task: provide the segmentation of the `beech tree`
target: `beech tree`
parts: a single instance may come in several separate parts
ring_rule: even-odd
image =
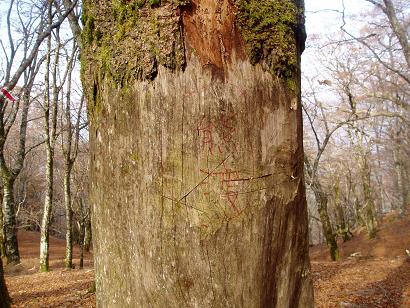
[[[62,48],[67,44],[60,37],[60,29],[58,28],[54,31],[55,41],[55,48],[52,44],[52,37],[48,36],[47,43],[46,72],[44,75],[45,79],[44,100],[43,108],[44,116],[44,130],[46,149],[46,164],[45,168],[46,178],[45,197],[44,202],[43,215],[41,225],[40,254],[40,271],[49,271],[48,261],[49,249],[49,230],[52,216],[53,200],[54,166],[56,141],[58,137],[58,128],[59,100],[63,93],[63,88],[68,79],[68,88],[71,92],[71,75],[76,54],[76,48],[74,45],[71,55],[66,58],[66,63],[62,63],[60,55]],[[70,181],[72,164],[75,159],[76,145],[72,146],[70,143],[75,139],[72,135],[75,130],[67,125],[68,118],[70,114],[67,115],[67,104],[70,104],[70,100],[66,98],[65,105],[65,118],[64,124],[66,131],[62,137],[70,140],[69,144],[65,143],[63,147],[63,152],[65,168],[64,186],[65,202],[65,208],[68,213],[68,224],[71,219],[70,202]],[[66,264],[71,262],[70,250],[66,256]],[[50,7],[48,11],[49,19],[51,23],[52,11]],[[65,65],[64,69],[60,66]]]
[[[1,83],[1,88],[6,91],[12,91],[16,86],[22,76],[24,76],[24,85],[21,92],[22,109],[20,125],[19,146],[16,156],[14,165],[8,164],[4,156],[4,151],[10,130],[16,119],[20,106],[20,99],[10,106],[9,102],[3,92],[0,96],[0,169],[3,191],[3,211],[5,251],[8,263],[20,263],[20,257],[18,248],[14,198],[14,183],[22,168],[25,157],[30,148],[26,147],[27,115],[30,103],[30,95],[35,77],[39,69],[42,59],[38,57],[41,44],[50,34],[53,29],[58,28],[73,8],[69,8],[57,18],[52,18],[50,24],[46,22],[46,12],[48,7],[52,6],[52,2],[45,2],[40,5],[34,5],[29,1],[17,1],[11,0],[9,6],[6,17],[7,33],[7,41],[0,40],[6,65]],[[13,29],[12,14],[17,14],[17,29]],[[15,38],[14,31],[20,32],[23,36]]]
[[[82,96],[79,103],[71,98],[75,92],[72,83],[72,73],[75,67],[76,62],[75,60],[78,56],[78,48],[74,40],[74,44],[70,55],[66,54],[66,59],[68,64],[67,71],[67,87],[62,106],[62,111],[64,114],[62,121],[62,128],[63,128],[61,136],[62,149],[64,160],[64,200],[66,216],[66,247],[65,268],[72,268],[72,249],[73,245],[72,230],[73,220],[72,197],[71,185],[72,171],[74,164],[78,154],[78,148],[81,129],[85,127],[81,117],[83,111],[84,101],[84,97]]]
[[[313,307],[313,299],[308,252],[308,226],[303,174],[302,115],[300,101],[300,55],[304,47],[303,2],[298,0],[138,1],[88,1],[83,2],[82,63],[82,78],[87,98],[90,123],[91,192],[97,297],[97,306],[177,307],[195,306],[260,307]]]
[[[6,308],[10,307],[10,300],[7,288],[4,277],[2,260],[0,257],[0,308]]]

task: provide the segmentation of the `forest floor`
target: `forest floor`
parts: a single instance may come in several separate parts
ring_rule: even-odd
[[[92,256],[89,252],[84,254],[84,268],[79,270],[79,247],[75,245],[73,252],[73,261],[75,268],[71,270],[64,269],[65,246],[65,240],[55,238],[50,236],[50,272],[46,273],[38,273],[40,234],[35,232],[19,231],[18,236],[21,259],[21,263],[16,266],[6,266],[5,271],[5,275],[6,282],[14,307],[95,307],[95,294],[90,291],[94,278],[94,272],[92,262]]]
[[[322,245],[315,246],[311,248],[312,275],[315,289],[315,307],[347,307],[351,308],[368,307],[410,307],[410,262],[405,253],[405,249],[410,249],[410,217],[401,220],[388,215],[382,223],[377,238],[369,240],[363,230],[354,231],[354,237],[346,243],[340,243],[341,253],[341,259],[338,263],[329,261],[327,248]],[[78,246],[74,250],[74,262],[76,266],[74,270],[65,270],[63,264],[65,244],[64,240],[52,238],[50,244],[50,265],[51,271],[47,273],[38,273],[39,235],[33,232],[19,232],[20,251],[22,259],[21,265],[6,268],[6,282],[15,307],[95,307],[95,294],[89,291],[93,281],[92,254],[86,254],[84,270],[78,269]],[[351,258],[352,253],[357,256]]]
[[[401,219],[393,215],[386,215],[381,222],[376,239],[369,239],[364,229],[355,231],[352,239],[345,243],[339,241],[340,253],[341,257],[339,262],[330,262],[328,250],[325,245],[318,245],[311,248],[310,253],[314,285],[316,307],[347,307],[351,308],[368,307],[386,308],[391,307],[410,307],[410,260],[407,256],[405,250],[410,250],[410,216]]]

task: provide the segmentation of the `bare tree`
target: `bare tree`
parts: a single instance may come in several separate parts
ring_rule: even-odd
[[[311,188],[315,195],[316,203],[326,242],[330,250],[330,256],[333,261],[337,261],[339,258],[339,251],[337,243],[337,235],[331,222],[328,211],[328,194],[323,187],[319,178],[319,170],[321,158],[333,135],[340,128],[350,122],[350,117],[331,126],[327,117],[323,104],[317,97],[312,82],[311,84],[311,97],[306,97],[312,106],[303,105],[303,109],[305,112],[308,122],[313,133],[316,146],[316,151],[312,159],[305,153],[305,168],[307,176],[307,185]],[[323,128],[323,138],[322,138],[319,130]],[[314,118],[312,114],[311,115],[312,110],[316,113]],[[316,116],[320,119],[315,124]]]
[[[390,0],[364,0],[373,4],[385,14],[389,22],[389,24],[402,48],[402,52],[407,63],[408,68],[410,68],[410,42],[409,44],[410,39],[408,35],[408,31],[406,29],[407,25],[405,23],[406,21],[402,21],[398,18],[397,11],[395,6],[394,1]]]
[[[68,69],[67,86],[63,109],[64,110],[62,138],[62,148],[64,160],[64,200],[66,215],[66,251],[65,264],[66,268],[72,268],[72,250],[73,244],[72,231],[73,219],[71,183],[71,175],[73,166],[77,157],[81,129],[85,127],[84,121],[82,121],[83,108],[84,104],[84,96],[81,96],[78,106],[73,105],[71,97],[73,96],[72,85],[72,72],[76,64],[75,60],[78,56],[78,51],[76,43],[74,44],[71,55],[67,60],[70,65]],[[73,114],[72,109],[76,112]]]
[[[14,183],[23,166],[25,156],[30,149],[26,149],[27,116],[30,100],[30,94],[34,81],[36,75],[41,65],[42,59],[38,59],[39,49],[45,38],[49,36],[52,30],[60,26],[72,8],[66,11],[57,19],[47,24],[45,14],[47,7],[51,7],[52,2],[44,2],[42,6],[35,5],[33,9],[27,10],[27,7],[34,4],[27,2],[11,0],[9,6],[7,17],[8,45],[2,40],[0,41],[6,61],[6,66],[2,88],[6,92],[14,89],[23,74],[24,74],[24,85],[20,94],[20,98],[10,106],[10,104],[3,92],[0,95],[0,169],[3,185],[3,200],[5,244],[8,263],[20,263],[20,258],[18,248],[16,223],[14,197]],[[9,132],[15,121],[20,107],[20,101],[23,101],[20,124],[19,147],[15,162],[15,166],[9,166],[4,156],[4,151]],[[11,18],[14,11],[20,23],[20,29],[23,34],[22,39],[16,42],[14,40]],[[26,10],[29,12],[27,16],[22,15]]]

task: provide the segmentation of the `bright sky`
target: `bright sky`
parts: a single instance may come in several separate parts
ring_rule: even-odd
[[[306,26],[308,35],[311,34],[329,34],[336,30],[341,24],[341,14],[335,11],[341,12],[343,9],[343,0],[305,0],[306,14]],[[345,11],[346,15],[357,15],[369,9],[370,4],[364,0],[344,0]]]

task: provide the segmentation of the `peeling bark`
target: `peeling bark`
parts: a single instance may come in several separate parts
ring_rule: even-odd
[[[86,1],[84,10],[89,18],[94,15],[92,40],[83,39],[83,81],[87,92],[91,125],[91,194],[94,250],[96,271],[97,304],[101,306],[182,307],[313,307],[313,296],[308,255],[308,227],[303,175],[303,154],[300,97],[300,71],[294,71],[293,83],[259,63],[251,63],[233,13],[237,9],[230,0],[194,1],[181,7],[164,0],[156,7],[143,6],[138,12],[142,24],[137,23],[121,41],[115,42],[108,58],[101,59],[107,33],[117,35],[121,25],[129,25],[126,20],[120,22],[111,12],[120,10],[115,3]],[[153,40],[149,20],[156,20],[159,24]],[[300,65],[300,51],[296,46],[294,56]],[[297,46],[297,36],[294,32],[292,43]]]

